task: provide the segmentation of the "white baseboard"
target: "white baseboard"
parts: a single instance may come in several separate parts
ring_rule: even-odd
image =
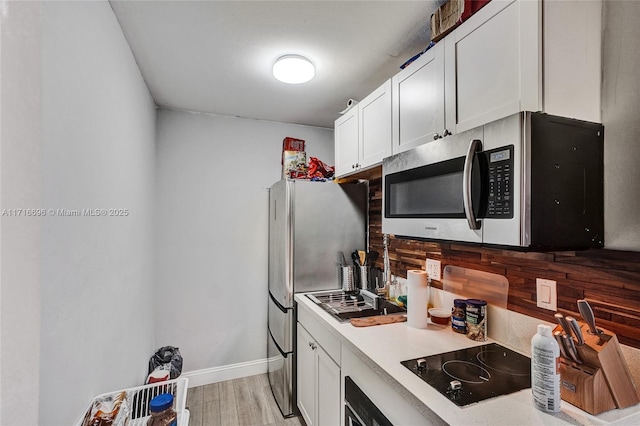
[[[267,373],[268,369],[267,358],[258,360],[241,363],[222,366],[186,372],[182,372],[181,377],[185,377],[189,379],[188,387],[191,388],[219,382],[260,374]]]

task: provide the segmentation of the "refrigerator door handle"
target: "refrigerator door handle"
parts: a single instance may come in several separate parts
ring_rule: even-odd
[[[280,346],[274,337],[270,329],[268,327],[268,337],[272,342],[274,346],[283,358],[285,358],[292,353],[290,352],[285,352]]]
[[[274,340],[283,353],[288,353],[294,350],[293,343],[293,337],[295,333],[295,323],[294,312],[292,308],[288,309],[284,308],[276,301],[274,297],[270,294],[268,309],[268,327]]]
[[[287,308],[285,308],[269,291],[269,296],[270,298],[279,310],[280,309],[285,315],[287,312]]]
[[[268,362],[268,377],[271,389],[275,400],[284,417],[288,417],[294,414],[293,385],[294,372],[293,357],[291,353],[285,354],[278,346],[270,331],[268,333],[268,346],[267,350]]]

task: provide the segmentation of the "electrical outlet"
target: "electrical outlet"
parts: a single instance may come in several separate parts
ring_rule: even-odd
[[[547,279],[537,278],[536,281],[537,306],[548,310],[557,311],[557,296],[556,281]]]
[[[440,280],[441,278],[441,264],[440,260],[426,259],[426,271],[429,277],[433,280]]]

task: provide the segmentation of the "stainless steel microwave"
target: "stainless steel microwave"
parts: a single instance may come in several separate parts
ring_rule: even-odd
[[[433,141],[383,160],[383,204],[382,233],[413,238],[467,242],[501,246],[513,246],[535,249],[565,249],[603,247],[604,241],[603,157],[604,131],[603,125],[539,113],[523,112],[462,133]]]

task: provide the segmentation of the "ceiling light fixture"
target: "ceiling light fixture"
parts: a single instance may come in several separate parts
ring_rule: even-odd
[[[273,74],[276,79],[285,83],[294,84],[304,83],[312,79],[315,75],[315,69],[312,63],[305,57],[298,55],[286,55],[279,58],[278,59],[273,66]]]

